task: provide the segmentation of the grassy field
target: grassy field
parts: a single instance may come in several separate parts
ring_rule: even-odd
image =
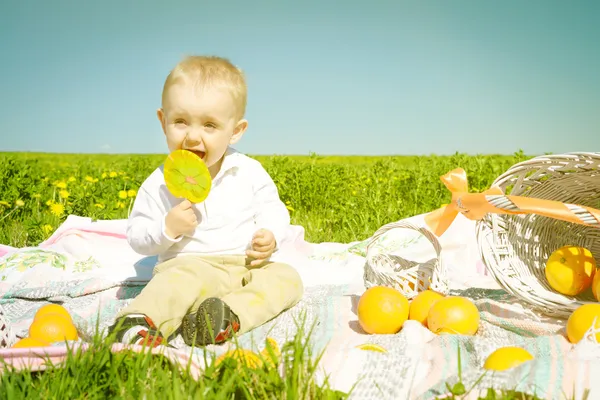
[[[512,156],[473,156],[458,155],[443,157],[321,157],[317,156],[275,157],[260,156],[255,158],[261,161],[278,186],[281,198],[288,206],[294,224],[302,225],[306,230],[308,242],[328,241],[345,242],[367,238],[383,224],[409,216],[429,211],[448,201],[451,196],[438,177],[456,167],[462,167],[468,172],[470,191],[485,190],[495,178],[515,163],[529,157],[519,153]],[[129,209],[142,182],[164,159],[165,155],[95,155],[76,155],[0,153],[0,243],[21,247],[36,244],[43,240],[70,214],[103,219],[127,218]]]
[[[451,156],[395,157],[322,157],[315,155],[303,157],[256,157],[271,174],[291,214],[293,224],[303,225],[309,242],[348,242],[367,238],[380,226],[399,219],[432,210],[449,201],[450,194],[438,178],[453,168],[462,167],[468,172],[470,191],[484,191],[497,176],[514,164],[530,157],[519,152],[509,156],[468,156],[459,154]],[[0,381],[0,398],[149,398],[258,398],[287,399],[306,398],[317,399],[340,398],[344,395],[329,390],[326,385],[317,386],[313,380],[315,358],[308,356],[304,336],[288,344],[282,356],[289,358],[283,378],[274,370],[265,369],[248,376],[236,373],[233,366],[209,371],[197,383],[159,357],[148,358],[142,355],[112,355],[104,343],[98,343],[94,354],[84,353],[68,362],[66,368],[42,373],[16,373],[3,375]],[[65,155],[0,153],[0,243],[21,247],[35,245],[47,238],[69,214],[105,219],[126,218],[141,183],[163,160],[166,155],[125,155],[113,156]]]

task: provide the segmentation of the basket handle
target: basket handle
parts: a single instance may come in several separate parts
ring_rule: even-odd
[[[452,223],[459,212],[471,220],[480,220],[489,213],[519,215],[517,214],[535,214],[573,223],[586,225],[600,228],[600,210],[585,206],[565,203],[557,201],[510,195],[504,195],[502,190],[496,186],[481,193],[468,193],[466,172],[461,168],[457,168],[440,177],[442,181],[452,194],[452,200],[450,204],[431,212],[425,216],[425,222],[436,235],[441,236]]]
[[[385,233],[390,230],[394,229],[403,228],[411,229],[417,231],[427,238],[432,245],[435,251],[440,264],[441,266],[441,260],[442,256],[441,254],[442,248],[440,243],[436,236],[429,230],[425,227],[419,226],[412,222],[405,220],[389,223],[379,228],[373,235],[371,239],[368,243],[366,247],[366,253],[368,257],[373,244]],[[401,257],[396,257],[402,259]]]

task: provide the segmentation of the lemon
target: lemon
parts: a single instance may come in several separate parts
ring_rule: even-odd
[[[596,263],[590,251],[586,248],[574,246],[563,246],[553,252],[547,261],[545,268],[545,275],[548,282],[551,287],[558,292],[565,295],[575,296],[586,290],[591,286],[596,270]]]
[[[387,351],[386,349],[379,345],[371,343],[367,343],[356,346],[355,347],[361,350],[372,351],[386,353]]]
[[[268,365],[273,366],[277,363],[281,353],[280,349],[277,343],[274,339],[267,337],[265,341],[266,346],[260,353],[260,355],[250,350],[239,348],[227,351],[217,358],[214,365],[217,366],[223,362],[226,358],[232,358],[236,360],[239,368],[243,365],[251,369],[261,368],[263,365],[263,360]],[[274,354],[270,355],[269,347]]]
[[[519,347],[508,346],[506,347],[498,348],[487,357],[483,367],[488,370],[503,371],[517,366],[534,358],[527,350]]]
[[[409,313],[409,319],[419,321],[423,325],[427,327],[427,320],[429,312],[433,304],[444,297],[443,295],[434,291],[430,290],[425,290],[417,295],[410,304]]]
[[[595,317],[596,319],[594,326],[595,330],[600,328],[600,304],[588,303],[577,308],[568,318],[566,326],[566,331],[569,341],[574,344],[578,343],[592,326]],[[600,333],[596,333],[596,341],[600,343]]]

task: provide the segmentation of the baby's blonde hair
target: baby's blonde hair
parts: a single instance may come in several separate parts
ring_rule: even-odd
[[[236,116],[240,119],[244,118],[247,99],[247,88],[244,74],[242,70],[235,66],[227,59],[215,56],[187,56],[180,62],[175,67],[167,77],[163,87],[162,98],[162,104],[164,108],[165,102],[166,94],[171,86],[186,80],[201,88],[218,87],[227,89],[231,94],[237,107],[237,111]]]

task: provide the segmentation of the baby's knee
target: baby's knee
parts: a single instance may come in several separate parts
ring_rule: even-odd
[[[295,297],[299,298],[303,295],[304,291],[304,287],[302,279],[299,273],[295,268],[288,264],[282,263],[277,263],[272,266],[280,281],[283,285],[291,289],[296,296]]]
[[[297,280],[301,281],[301,277],[297,270],[289,264],[283,263],[275,263],[268,269],[272,270],[276,270],[277,274],[285,277],[290,280]]]

